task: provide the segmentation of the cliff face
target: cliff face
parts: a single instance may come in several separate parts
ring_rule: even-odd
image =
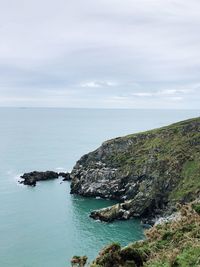
[[[196,118],[178,123],[158,129],[146,132],[113,139],[105,142],[95,151],[85,155],[78,161],[72,171],[71,176],[72,180],[71,187],[71,192],[85,196],[95,196],[119,200],[120,203],[112,207],[97,211],[92,212],[91,216],[103,220],[108,221],[116,219],[127,219],[133,216],[144,217],[154,216],[162,211],[167,207],[171,206],[178,201],[184,202],[191,201],[199,195],[200,189],[200,118]]]

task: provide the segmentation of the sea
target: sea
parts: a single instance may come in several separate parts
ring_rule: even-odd
[[[112,242],[118,242],[125,246],[133,241],[144,239],[144,230],[139,220],[119,221],[111,223],[104,223],[92,220],[89,216],[90,211],[114,204],[115,201],[92,198],[85,198],[70,194],[70,182],[63,182],[59,179],[49,181],[39,182],[36,187],[23,186],[18,183],[19,178],[23,173],[35,170],[42,171],[50,170],[59,171],[71,171],[77,160],[84,154],[94,150],[100,146],[103,141],[120,136],[156,128],[190,118],[200,116],[200,110],[162,110],[92,109],[20,108],[0,108],[0,267],[69,267],[72,256],[77,255],[87,255],[90,261],[96,257],[100,249]]]

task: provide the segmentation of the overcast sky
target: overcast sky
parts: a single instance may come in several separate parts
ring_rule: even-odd
[[[69,107],[128,108],[199,108],[200,100],[200,0],[194,0],[57,0],[0,0],[0,106]]]

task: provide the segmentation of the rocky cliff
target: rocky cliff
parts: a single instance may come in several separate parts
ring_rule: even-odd
[[[200,190],[200,118],[195,118],[165,127],[141,133],[113,139],[105,142],[95,151],[85,155],[78,161],[72,171],[71,176],[72,180],[71,187],[71,192],[85,196],[89,196],[106,198],[119,200],[119,204],[108,208],[92,212],[91,215],[94,218],[109,221],[116,219],[128,219],[131,217],[141,217],[145,218],[154,217],[166,210],[168,211],[174,207],[174,203],[191,201],[199,196]]]

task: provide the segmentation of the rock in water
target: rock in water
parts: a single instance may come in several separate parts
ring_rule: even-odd
[[[174,205],[177,201],[184,202],[193,201],[200,193],[200,118],[196,118],[178,123],[162,128],[141,133],[113,139],[105,142],[95,151],[85,155],[77,162],[71,173],[72,182],[71,185],[71,193],[87,196],[107,198],[119,200],[120,204],[104,209],[92,212],[91,217],[102,220],[109,221],[116,219],[128,219],[132,217],[140,217],[145,218],[154,217],[161,214],[166,210],[173,209]]]
[[[70,181],[71,179],[70,173],[66,172],[67,173],[61,172],[58,174],[60,177],[63,177],[63,180],[61,181]]]
[[[22,179],[24,180],[19,183],[23,183],[25,185],[35,186],[37,181],[42,181],[56,179],[59,177],[58,173],[52,171],[48,171],[42,172],[34,171],[32,172],[26,173],[21,176],[21,180]]]
[[[26,173],[21,176],[20,178],[24,180],[18,182],[21,183],[25,185],[35,186],[37,181],[42,181],[56,179],[59,177],[63,177],[63,181],[70,181],[70,173],[66,172],[67,173],[63,172],[59,173],[52,171],[38,172],[40,171],[35,171],[27,173]]]

